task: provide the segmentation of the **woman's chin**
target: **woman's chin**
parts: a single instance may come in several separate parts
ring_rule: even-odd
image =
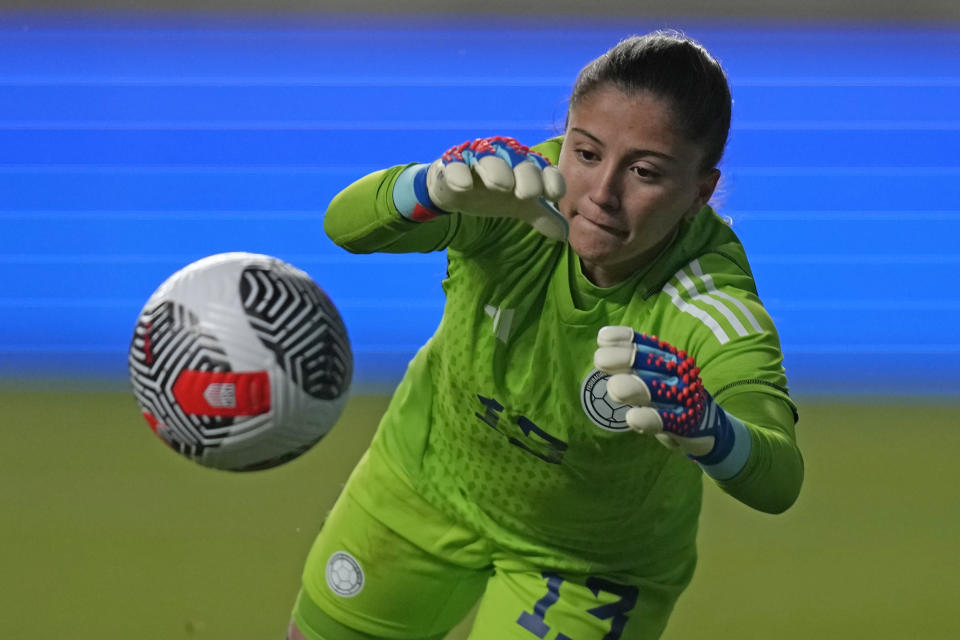
[[[608,234],[602,234],[607,237],[601,237],[601,234],[592,234],[586,237],[582,235],[571,233],[569,240],[570,244],[574,251],[583,259],[588,261],[601,263],[613,256],[622,248],[622,243],[612,235]]]

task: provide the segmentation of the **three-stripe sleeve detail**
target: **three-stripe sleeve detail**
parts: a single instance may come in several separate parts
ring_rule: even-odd
[[[754,315],[743,302],[726,293],[717,289],[711,275],[704,273],[699,261],[695,259],[684,268],[677,271],[674,275],[674,280],[684,291],[669,282],[663,286],[663,290],[679,310],[697,319],[710,329],[721,345],[730,340],[730,331],[737,336],[744,337],[753,332],[763,332],[762,328]]]
[[[704,283],[708,294],[711,294],[729,301],[740,311],[754,330],[759,333],[763,330],[756,318],[743,302],[724,292],[718,290],[715,286],[711,275],[703,273],[699,261],[695,259],[690,264],[691,270],[694,276],[699,277]]]
[[[678,290],[668,283],[663,287],[663,291],[669,295],[674,305],[683,312],[691,315],[705,324],[714,334],[721,344],[725,343],[729,341],[729,337],[720,325],[706,312],[682,299]]]

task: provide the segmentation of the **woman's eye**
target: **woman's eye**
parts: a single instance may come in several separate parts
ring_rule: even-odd
[[[646,167],[638,166],[633,168],[634,173],[641,178],[648,179],[655,179],[659,177],[659,174],[653,170]]]
[[[585,150],[575,150],[575,153],[578,157],[580,159],[587,162],[592,162],[598,159],[597,155],[591,151]]]

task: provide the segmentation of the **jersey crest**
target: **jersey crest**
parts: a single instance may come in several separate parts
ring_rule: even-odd
[[[605,430],[612,431],[625,431],[629,430],[625,420],[625,415],[630,406],[613,401],[607,393],[607,383],[610,376],[595,368],[584,380],[581,389],[581,404],[584,412],[594,424]]]

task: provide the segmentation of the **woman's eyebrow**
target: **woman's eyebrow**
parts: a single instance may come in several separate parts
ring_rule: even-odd
[[[673,162],[677,161],[675,157],[663,152],[654,150],[635,148],[629,150],[627,155],[631,157],[654,156]],[[601,147],[607,146],[599,138],[583,129],[578,127],[571,127],[570,130],[578,133],[590,139]]]

